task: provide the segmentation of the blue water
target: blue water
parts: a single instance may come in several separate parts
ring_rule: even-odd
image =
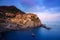
[[[60,22],[44,22],[45,24],[51,28],[51,30],[48,30],[44,28],[38,28],[30,30],[25,30],[13,31],[9,32],[3,35],[5,36],[3,38],[6,40],[60,40]],[[35,37],[32,37],[32,33],[36,34],[35,35]]]

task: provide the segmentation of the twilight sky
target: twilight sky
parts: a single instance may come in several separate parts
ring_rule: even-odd
[[[48,20],[55,20],[53,19],[58,20],[60,20],[59,18],[60,16],[60,0],[0,0],[0,6],[6,6],[4,5],[8,6],[13,5],[22,10],[25,12],[30,12],[34,13],[38,15],[40,19],[45,20],[45,19]]]

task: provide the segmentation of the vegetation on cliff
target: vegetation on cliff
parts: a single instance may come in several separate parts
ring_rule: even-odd
[[[14,6],[0,6],[0,18],[11,17],[15,16],[16,13],[25,14],[25,13]]]

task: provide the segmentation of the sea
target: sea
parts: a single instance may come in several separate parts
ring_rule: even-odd
[[[46,21],[42,23],[46,25],[46,26],[51,28],[52,29],[48,30],[42,27],[33,29],[25,30],[21,30],[8,32],[3,35],[3,38],[6,40],[60,40],[60,21]],[[34,36],[32,36],[32,33],[34,33]]]

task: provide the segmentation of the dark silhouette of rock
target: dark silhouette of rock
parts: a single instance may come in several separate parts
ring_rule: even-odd
[[[20,12],[20,14],[23,13],[21,14],[26,14],[24,12],[14,6],[0,6],[0,12],[4,13],[8,12],[11,13],[15,13]]]
[[[16,13],[24,14],[26,13],[20,10],[14,6],[0,6],[0,17],[4,18],[4,17],[8,16],[6,17],[14,17]]]
[[[35,35],[36,34],[32,33],[32,37],[35,37]]]

